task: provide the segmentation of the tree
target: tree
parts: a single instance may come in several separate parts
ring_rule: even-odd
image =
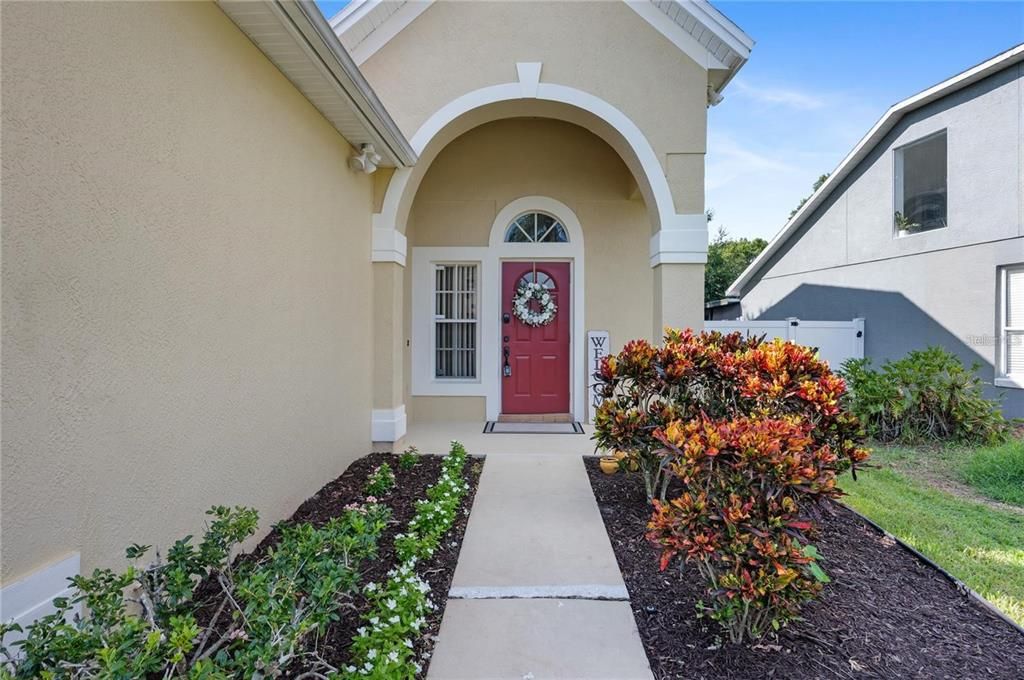
[[[767,241],[762,238],[749,238],[730,239],[724,227],[720,226],[715,237],[709,245],[705,276],[705,302],[724,298],[729,286],[767,245]]]
[[[809,199],[824,183],[830,175],[830,173],[824,173],[814,182],[813,186],[812,193],[806,197],[802,198],[796,208],[790,212],[788,219],[791,219],[803,206]]]

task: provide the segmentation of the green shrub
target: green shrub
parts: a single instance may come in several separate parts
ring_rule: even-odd
[[[375,497],[383,496],[395,486],[395,476],[393,471],[388,463],[383,463],[370,474],[365,487],[365,491],[368,496]]]
[[[417,463],[419,459],[419,451],[414,445],[406,449],[399,455],[398,466],[401,469],[406,471],[412,469]]]
[[[1006,440],[1011,430],[1010,424],[1001,415],[998,404],[982,397],[982,380],[976,376],[977,363],[968,370],[957,357],[941,347],[932,346],[922,350],[914,350],[901,359],[884,363],[879,369],[873,368],[870,359],[849,360],[843,364],[841,371],[847,381],[849,390],[845,398],[846,405],[861,421],[870,436],[885,442],[917,443],[931,441],[955,441],[969,443],[1000,443]]]
[[[301,660],[306,667],[327,668],[303,645],[307,636],[323,634],[328,622],[337,618],[343,605],[339,595],[355,587],[361,560],[374,556],[377,538],[386,524],[390,511],[378,505],[351,507],[319,529],[307,524],[279,526],[280,542],[261,559],[244,561],[235,570],[230,563],[231,550],[256,531],[258,517],[254,509],[215,507],[207,513],[215,517],[198,547],[187,537],[176,542],[163,562],[158,554],[154,563],[144,569],[134,565],[119,573],[100,568],[91,575],[74,577],[75,597],[55,599],[56,612],[29,625],[26,637],[9,648],[0,644],[5,659],[0,677],[53,679],[179,677],[209,680],[232,678],[276,677]],[[194,600],[197,588],[203,581],[220,587],[214,602],[219,603],[209,622],[198,624],[205,603]],[[127,549],[127,558],[140,561],[151,546],[134,545]],[[72,610],[79,603],[86,605],[90,616],[69,618]],[[15,625],[0,624],[0,637],[21,628]]]
[[[1024,440],[1015,440],[998,447],[987,448],[976,451],[968,460],[963,470],[965,480],[984,494],[996,500],[1024,506]]]

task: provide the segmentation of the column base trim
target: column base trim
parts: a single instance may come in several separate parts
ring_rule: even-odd
[[[376,442],[397,442],[407,433],[407,418],[405,405],[403,404],[391,409],[373,409],[371,421],[371,441]]]

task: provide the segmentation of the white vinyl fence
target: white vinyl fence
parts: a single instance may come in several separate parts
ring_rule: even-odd
[[[828,362],[829,366],[834,370],[838,369],[847,358],[864,358],[864,318],[858,318],[848,321],[812,321],[795,318],[777,321],[721,320],[703,322],[706,330],[716,330],[724,333],[739,331],[749,336],[765,335],[769,338],[780,338],[817,349],[820,357]]]

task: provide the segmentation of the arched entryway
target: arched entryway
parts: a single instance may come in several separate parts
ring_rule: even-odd
[[[436,417],[443,411],[493,421],[503,414],[565,414],[582,421],[587,418],[585,337],[588,329],[608,330],[619,339],[647,335],[651,322],[652,275],[648,260],[649,213],[631,183],[631,174],[617,153],[598,137],[576,125],[544,118],[516,118],[486,123],[460,136],[439,154],[421,184],[408,220],[409,365],[410,369],[409,403],[414,411]],[[511,306],[519,278],[536,270],[557,279],[558,317],[550,324],[532,330],[515,318]],[[589,272],[596,268],[607,275],[592,284]],[[468,306],[447,301],[472,299]]]

